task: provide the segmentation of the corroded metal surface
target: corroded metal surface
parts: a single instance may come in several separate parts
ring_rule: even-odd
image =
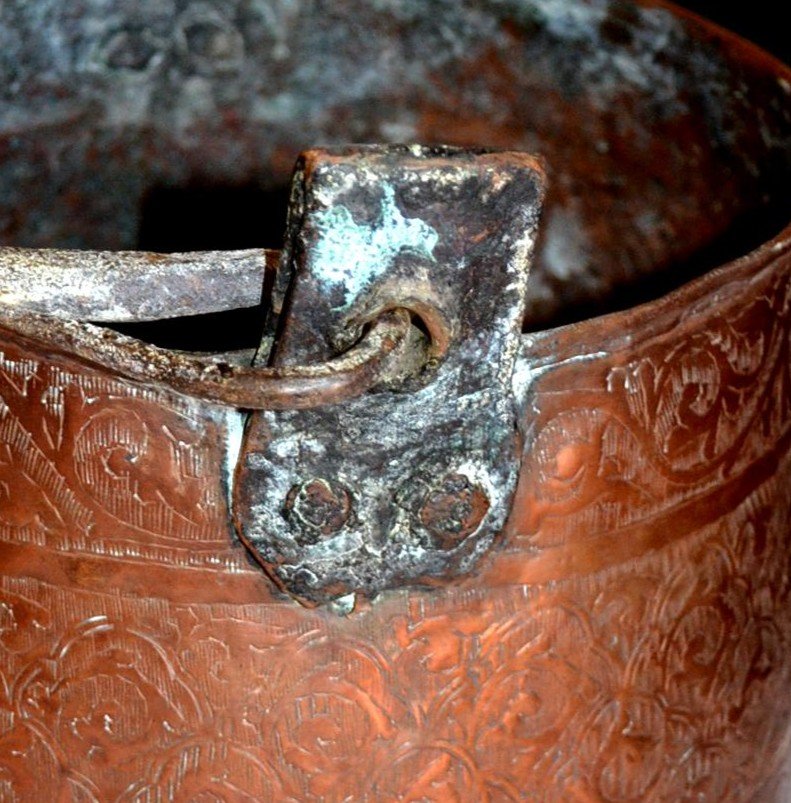
[[[10,248],[0,248],[0,306],[67,319],[114,322],[151,320],[189,316],[260,305],[265,273],[276,265],[279,253],[262,249],[231,252],[203,252],[172,254],[133,252],[97,252],[70,250]]]
[[[783,204],[789,182],[791,72],[735,39],[653,2],[506,0],[502,2],[249,0],[244,3],[9,0],[0,4],[0,227],[6,243],[133,248],[141,198],[149,188],[201,181],[281,183],[301,146],[335,140],[437,140],[539,151],[550,159],[553,184],[528,316],[531,321],[666,266],[710,240],[766,195],[784,231],[755,252],[644,308],[523,337],[514,372],[523,461],[511,516],[480,570],[444,588],[386,591],[345,616],[300,606],[273,586],[235,536],[227,503],[243,434],[244,414],[152,383],[134,382],[0,326],[0,800],[151,801],[189,799],[321,801],[420,799],[465,801],[787,803],[791,771],[791,492],[791,231]],[[304,478],[283,502],[307,543],[346,526],[354,502],[334,478]],[[416,503],[418,518],[443,541],[472,528],[485,507],[474,486],[452,470]]]
[[[428,364],[419,376],[411,376],[359,398],[310,410],[254,413],[246,430],[235,488],[234,512],[243,540],[253,548],[277,583],[308,605],[366,594],[417,582],[440,583],[472,571],[505,522],[518,472],[518,442],[512,373],[520,341],[530,257],[537,230],[544,173],[533,157],[515,153],[487,153],[402,146],[307,152],[297,170],[282,281],[289,289],[276,308],[283,308],[273,357],[275,366],[326,360],[362,322],[392,307],[412,309],[429,331]]]

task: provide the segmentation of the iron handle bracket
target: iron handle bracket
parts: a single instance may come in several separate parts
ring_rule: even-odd
[[[534,158],[523,154],[412,146],[358,146],[305,152],[296,167],[286,242],[276,280],[270,331],[273,351],[258,360],[273,367],[322,362],[344,347],[345,332],[393,307],[410,308],[422,321],[435,352],[418,375],[343,402],[310,409],[254,412],[248,420],[234,486],[233,511],[239,535],[277,584],[305,605],[331,603],[345,611],[359,593],[371,597],[385,589],[414,584],[442,584],[469,572],[491,546],[507,515],[519,468],[519,449],[512,381],[524,310],[528,271],[543,196],[543,170]]]

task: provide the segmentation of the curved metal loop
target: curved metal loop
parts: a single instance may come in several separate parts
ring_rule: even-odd
[[[280,367],[257,367],[241,366],[157,347],[111,330],[80,321],[65,321],[12,309],[3,310],[0,326],[53,352],[59,352],[111,371],[125,378],[162,385],[174,391],[223,405],[252,410],[304,409],[335,403],[357,396],[385,382],[419,369],[418,352],[410,335],[412,328],[410,311],[401,308],[387,311],[370,323],[355,345],[335,359],[313,365]]]

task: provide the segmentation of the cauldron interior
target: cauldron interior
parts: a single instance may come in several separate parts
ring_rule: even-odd
[[[660,3],[552,0],[293,0],[250,0],[225,4],[88,0],[72,2],[8,0],[0,11],[0,242],[41,247],[172,249],[275,245],[284,220],[285,188],[297,152],[306,146],[344,141],[416,141],[522,149],[543,154],[550,168],[551,188],[537,264],[531,279],[527,328],[536,328],[636,303],[763,242],[791,218],[780,190],[791,174],[791,84],[771,74],[769,57]]]

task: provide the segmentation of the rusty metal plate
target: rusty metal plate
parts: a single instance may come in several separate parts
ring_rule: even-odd
[[[234,511],[241,535],[280,586],[308,605],[337,600],[347,609],[357,591],[372,596],[383,589],[410,583],[436,583],[469,572],[490,545],[505,520],[519,467],[516,419],[511,382],[524,308],[528,269],[542,198],[542,170],[533,158],[524,154],[397,146],[309,151],[297,167],[287,245],[277,286],[284,297],[273,306],[288,312],[277,320],[278,335],[272,361],[277,366],[327,360],[383,309],[410,308],[426,329],[425,363],[420,373],[357,399],[311,411],[262,412],[251,415],[236,479]]]

